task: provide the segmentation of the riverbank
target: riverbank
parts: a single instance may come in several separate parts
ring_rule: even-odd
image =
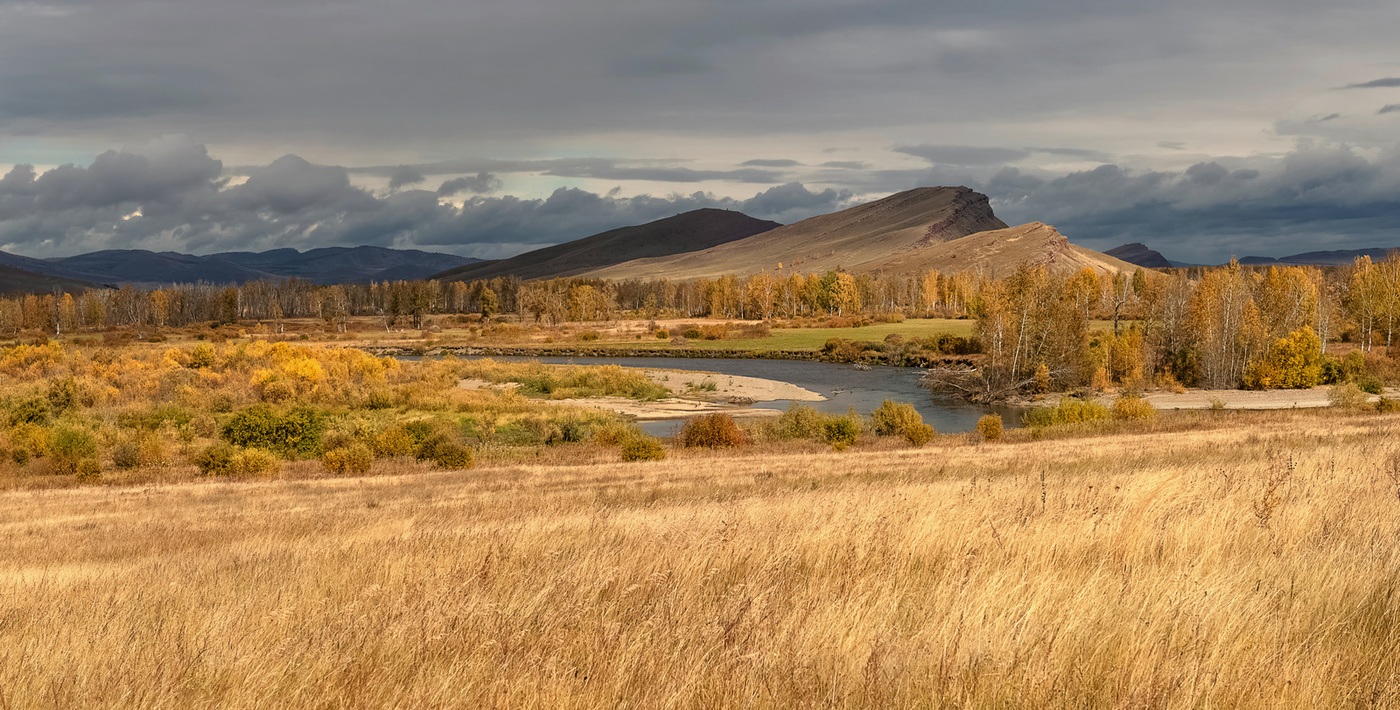
[[[782,400],[806,402],[825,401],[825,397],[809,389],[776,380],[716,373],[654,368],[647,368],[640,371],[654,382],[670,389],[675,396],[652,401],[639,400],[620,397],[598,397],[548,400],[554,404],[592,407],[622,414],[640,421],[668,420],[712,413],[725,413],[738,417],[767,417],[781,414],[780,410],[749,407],[754,403]],[[483,380],[465,379],[458,386],[469,389],[508,389],[518,385],[511,383],[496,385]]]

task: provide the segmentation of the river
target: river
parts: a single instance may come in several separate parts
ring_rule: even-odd
[[[934,398],[918,385],[923,370],[872,365],[868,370],[856,370],[852,365],[808,361],[739,359],[592,357],[559,358],[495,357],[502,361],[537,361],[548,364],[614,364],[627,367],[687,370],[767,379],[790,383],[818,393],[825,397],[824,401],[803,403],[826,412],[843,413],[854,407],[856,411],[865,414],[876,408],[886,399],[913,404],[927,422],[943,433],[971,431],[979,418],[989,413],[1002,414],[1006,428],[1019,426],[1023,409],[977,405],[954,399]],[[651,435],[668,436],[682,419],[641,422],[640,426]],[[789,399],[754,403],[753,408],[785,410],[793,403]]]

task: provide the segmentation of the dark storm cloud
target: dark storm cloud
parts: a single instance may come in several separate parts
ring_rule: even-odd
[[[500,256],[503,243],[517,250],[574,239],[612,228],[650,221],[701,207],[730,209],[777,221],[793,221],[848,206],[852,193],[831,189],[815,192],[795,183],[777,185],[746,200],[718,197],[703,191],[683,195],[622,197],[563,187],[544,199],[472,196],[460,207],[441,203],[437,192],[408,188],[380,197],[351,184],[346,168],[314,164],[291,154],[264,166],[246,169],[247,181],[230,187],[219,160],[210,157],[204,147],[182,139],[161,139],[133,151],[108,151],[86,167],[66,165],[39,174],[29,165],[16,166],[0,179],[0,244],[10,251],[39,256],[62,255],[109,248],[175,249],[197,253],[219,251],[363,244],[439,249],[470,255]],[[500,186],[496,176],[485,172],[444,182],[441,193],[487,192]]]
[[[488,193],[500,189],[502,181],[492,174],[483,171],[474,176],[465,176],[444,181],[437,190],[438,196],[443,197],[453,196],[465,192],[480,194]]]
[[[1391,88],[1400,87],[1400,77],[1387,77],[1365,82],[1349,84],[1341,88],[1344,89],[1383,88]]]
[[[1358,0],[1321,4],[1290,0],[1240,0],[1224,8],[1206,0],[1173,3],[1053,2],[944,3],[777,0],[668,2],[664,0],[488,3],[429,0],[288,3],[269,0],[106,0],[96,2],[0,3],[0,120],[23,120],[27,131],[60,134],[132,127],[132,115],[150,132],[197,133],[224,144],[292,145],[307,136],[334,141],[371,140],[388,147],[446,146],[456,154],[502,139],[527,146],[543,137],[673,131],[742,136],[914,126],[945,121],[1012,122],[1057,115],[1091,116],[1184,100],[1232,99],[1242,92],[1293,85],[1319,60],[1345,46],[1348,56],[1389,51],[1395,4]],[[1289,22],[1258,32],[1261,22],[1286,16]],[[1389,78],[1356,85],[1389,86]]]
[[[1377,111],[1377,115],[1381,115],[1396,112],[1400,112],[1400,104],[1389,104],[1384,106]]]
[[[425,182],[426,178],[422,173],[411,166],[404,165],[399,167],[390,177],[388,186],[390,190],[397,190],[405,186],[419,184]]]
[[[1303,147],[1279,159],[1263,161],[1252,167],[1233,167],[1212,161],[1197,164],[1179,172],[1129,170],[1112,164],[1047,180],[1007,167],[982,185],[1000,216],[1009,222],[1042,221],[1053,224],[1077,243],[1103,250],[1127,242],[1144,242],[1174,259],[1206,263],[1223,261],[1231,255],[1279,255],[1319,249],[1370,246],[1400,246],[1400,196],[1400,154],[1393,150],[1371,161],[1344,147]]]

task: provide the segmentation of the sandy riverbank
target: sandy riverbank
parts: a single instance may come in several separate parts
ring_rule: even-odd
[[[789,383],[769,379],[679,370],[646,368],[641,370],[649,379],[670,389],[675,396],[654,401],[644,401],[620,397],[603,397],[550,400],[561,405],[587,406],[621,413],[642,421],[670,419],[719,412],[740,416],[775,416],[781,413],[777,410],[752,408],[748,406],[756,402],[780,400],[821,401],[826,398],[815,392]],[[494,385],[483,380],[468,379],[460,381],[460,386],[471,389],[508,388],[514,384]]]

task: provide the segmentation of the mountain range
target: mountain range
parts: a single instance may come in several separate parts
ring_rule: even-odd
[[[448,266],[467,265],[481,260],[447,254],[369,246],[317,248],[304,252],[289,248],[258,252],[229,252],[200,256],[171,252],[155,252],[144,250],[107,250],[60,258],[40,259],[0,252],[0,265],[27,272],[26,282],[48,285],[40,290],[57,287],[65,290],[96,285],[140,284],[144,285],[203,282],[222,284],[295,277],[322,284],[424,279]],[[1,275],[4,290],[16,290],[9,287],[11,278]]]
[[[1129,263],[1074,245],[1051,226],[1036,222],[1011,228],[995,216],[987,197],[966,187],[922,187],[785,226],[760,223],[742,215],[711,210],[693,212],[638,227],[619,230],[525,254],[511,259],[460,268],[438,274],[436,278],[468,280],[513,273],[524,278],[583,276],[608,279],[668,278],[678,280],[792,271],[808,273],[842,269],[851,272],[915,273],[930,270],[949,272],[981,267],[993,274],[1008,272],[1023,262],[1043,264],[1058,272],[1086,268],[1113,272],[1135,268]],[[658,255],[639,248],[653,243],[659,234],[666,234],[669,253]],[[701,226],[708,228],[703,240],[683,233]],[[603,253],[585,260],[574,255]]]
[[[701,250],[779,228],[780,223],[753,218],[740,212],[716,209],[699,209],[642,225],[619,228],[584,238],[528,252],[509,259],[480,262],[439,272],[434,278],[449,280],[483,280],[509,275],[525,279],[548,278],[579,275],[638,258],[661,257]]]

